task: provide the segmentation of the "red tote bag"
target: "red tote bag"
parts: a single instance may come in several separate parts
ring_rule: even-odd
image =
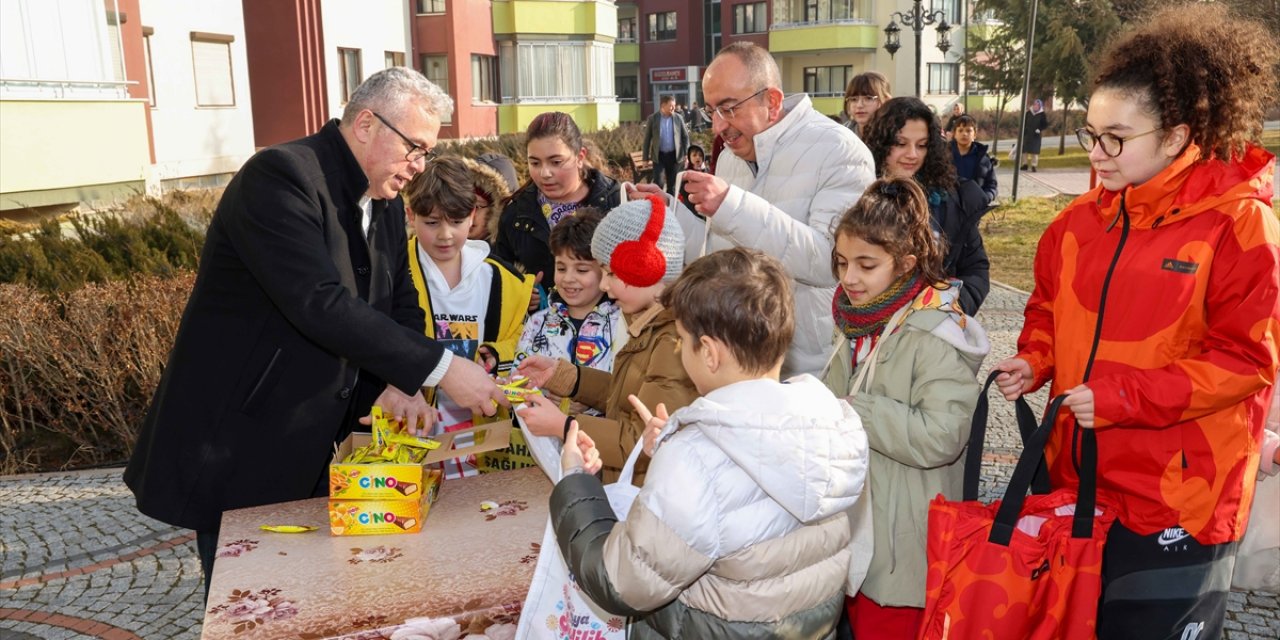
[[[1096,502],[1096,438],[1091,430],[1082,430],[1079,492],[1063,489],[1040,495],[1026,495],[1037,475],[1043,481],[1043,450],[1065,396],[1055,397],[1038,428],[1031,408],[1019,397],[1016,411],[1025,446],[1002,500],[986,506],[976,499],[988,408],[987,392],[999,371],[990,375],[974,414],[965,471],[964,501],[950,501],[939,495],[929,507],[927,552],[929,565],[924,620],[919,636],[921,640],[1075,640],[1095,638],[1104,543],[1116,512]]]

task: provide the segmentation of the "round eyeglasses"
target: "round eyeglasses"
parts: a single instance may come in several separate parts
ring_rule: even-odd
[[[1116,157],[1122,153],[1124,142],[1154,133],[1162,130],[1162,128],[1156,128],[1149,131],[1122,137],[1109,133],[1096,133],[1085,126],[1076,130],[1076,134],[1081,147],[1088,152],[1092,152],[1095,147],[1101,145],[1103,153],[1109,157]]]
[[[709,118],[717,116],[726,121],[734,119],[737,110],[744,104],[768,90],[768,87],[764,87],[751,95],[728,106],[705,106],[704,111]]]

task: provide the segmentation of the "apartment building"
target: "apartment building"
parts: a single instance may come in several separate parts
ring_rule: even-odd
[[[625,78],[636,78],[636,96],[641,118],[653,113],[662,94],[675,95],[680,103],[701,102],[700,72],[722,46],[746,40],[769,49],[779,64],[784,93],[809,93],[820,113],[839,114],[844,89],[850,77],[871,69],[888,75],[896,95],[913,95],[915,80],[914,33],[905,28],[901,37],[902,50],[892,57],[884,49],[884,27],[889,24],[893,11],[911,12],[913,0],[878,2],[871,0],[647,0],[637,3],[633,19],[628,10],[619,8],[619,39],[634,33],[638,43],[635,67],[618,62],[619,87]],[[920,69],[922,99],[942,111],[960,98],[962,91],[961,61],[964,54],[963,22],[964,0],[926,0],[925,9],[942,12],[949,24],[956,25],[950,49],[945,53],[937,49],[935,30],[925,28]]]

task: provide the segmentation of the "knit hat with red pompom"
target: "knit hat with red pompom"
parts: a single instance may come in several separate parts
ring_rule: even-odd
[[[592,256],[606,266],[627,285],[646,288],[661,281],[669,283],[677,279],[683,268],[685,242],[681,228],[674,215],[670,215],[662,198],[656,194],[628,202],[611,210],[596,227],[591,244]]]

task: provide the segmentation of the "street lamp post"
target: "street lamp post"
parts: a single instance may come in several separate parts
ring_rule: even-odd
[[[900,21],[905,26],[911,28],[915,36],[915,93],[917,97],[921,96],[921,81],[922,33],[925,27],[937,24],[937,47],[945,54],[951,46],[949,32],[951,28],[946,19],[944,10],[926,11],[922,5],[922,0],[914,0],[911,13],[896,12],[890,13],[891,21],[884,30],[886,41],[884,47],[889,53],[892,59],[901,46],[899,39],[901,29],[896,22]]]

